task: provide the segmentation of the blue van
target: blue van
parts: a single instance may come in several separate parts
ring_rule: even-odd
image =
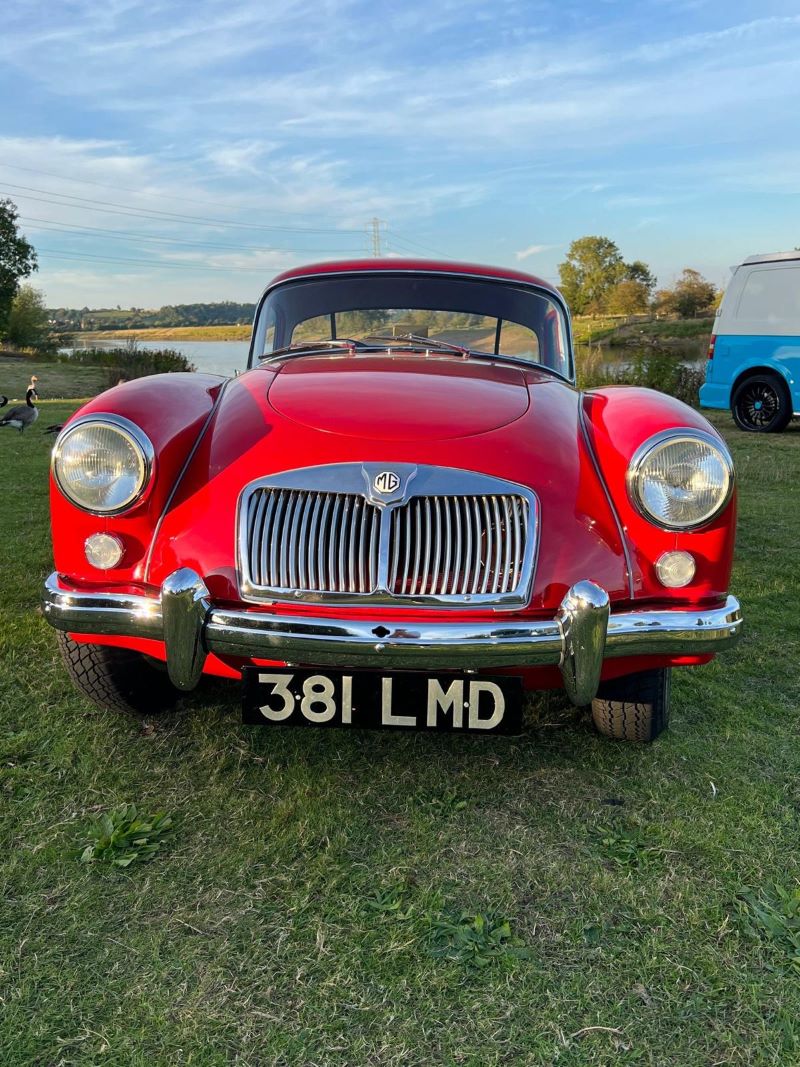
[[[705,383],[700,390],[701,407],[729,409],[740,429],[756,432],[778,432],[784,430],[793,416],[800,415],[800,251],[751,256],[735,269],[717,314],[709,349]]]

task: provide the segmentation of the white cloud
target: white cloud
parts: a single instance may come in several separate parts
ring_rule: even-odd
[[[525,248],[514,253],[515,256],[518,261],[522,261],[532,256],[537,255],[552,248],[555,246],[544,244],[531,244]]]
[[[68,6],[11,5],[0,41],[0,63],[20,87],[19,106],[0,117],[0,188],[16,199],[26,217],[158,237],[234,244],[227,252],[143,242],[114,245],[110,237],[48,234],[45,244],[174,265],[153,271],[170,297],[183,263],[190,285],[201,282],[200,262],[229,267],[215,284],[245,288],[279,256],[300,261],[362,250],[369,217],[388,219],[390,231],[417,233],[455,255],[541,259],[549,267],[554,243],[512,250],[525,232],[551,243],[576,227],[655,227],[678,204],[690,208],[715,191],[754,198],[800,190],[797,150],[779,147],[796,125],[800,80],[800,15],[773,15],[774,3],[752,19],[740,0],[724,9],[694,0],[647,0],[637,8],[522,0],[442,0],[429,10],[414,1],[376,14],[359,0],[199,0],[187,7],[155,0],[144,19],[139,0],[71,0]],[[144,218],[114,213],[111,201],[160,216]],[[46,136],[49,130],[88,131],[99,136]],[[66,273],[47,270],[41,276],[61,285]],[[168,217],[167,212],[198,217],[195,222]],[[337,232],[301,234],[301,227]],[[98,278],[120,279],[98,267]]]

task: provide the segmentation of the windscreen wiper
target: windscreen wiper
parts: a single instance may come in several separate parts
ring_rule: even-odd
[[[471,350],[463,346],[438,339],[426,337],[410,333],[408,334],[399,334],[392,337],[382,338],[378,335],[370,335],[368,340],[382,340],[387,343],[393,341],[403,341],[412,342],[414,346],[426,350],[432,348],[453,352],[466,357],[471,354]]]
[[[349,350],[360,349],[372,349],[376,346],[368,345],[361,341],[349,338],[328,338],[330,339],[302,342],[294,342],[288,345],[277,348],[258,358],[262,362],[272,358],[312,351],[322,351],[341,348]]]

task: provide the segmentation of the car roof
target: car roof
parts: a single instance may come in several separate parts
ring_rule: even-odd
[[[542,278],[512,269],[460,262],[388,257],[320,262],[290,269],[276,276],[269,285],[268,289],[291,279],[329,274],[391,272],[435,273],[456,275],[460,274],[489,279],[521,282],[541,288],[560,296],[556,287]]]
[[[748,257],[744,260],[742,265],[782,261],[800,260],[800,250],[789,251],[755,255]]]

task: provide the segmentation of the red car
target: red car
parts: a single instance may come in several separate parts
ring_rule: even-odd
[[[121,384],[85,404],[59,434],[52,463],[52,513],[55,571],[46,582],[43,611],[57,631],[68,670],[81,691],[101,706],[152,715],[212,674],[240,684],[246,723],[369,726],[516,733],[525,690],[563,688],[576,706],[590,705],[597,728],[609,736],[644,741],[655,738],[668,724],[671,667],[701,665],[737,640],[742,623],[738,602],[728,593],[736,520],[733,466],[723,439],[698,412],[659,392],[625,387],[577,391],[567,309],[557,289],[525,273],[470,265],[394,259],[327,263],[289,271],[272,281],[257,308],[247,373],[227,380],[201,373],[161,375]]]

